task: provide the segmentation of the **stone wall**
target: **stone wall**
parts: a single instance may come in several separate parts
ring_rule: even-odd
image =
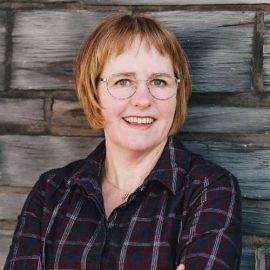
[[[72,86],[72,63],[84,37],[101,21],[107,16],[114,13],[131,13],[144,12],[163,22],[176,33],[184,48],[189,59],[193,81],[193,93],[190,103],[186,125],[179,135],[188,148],[225,167],[234,173],[239,180],[243,198],[243,250],[241,270],[257,269],[262,270],[270,269],[270,0],[193,0],[172,1],[158,0],[117,1],[71,0],[28,0],[6,1],[0,0],[0,267],[3,266],[17,218],[28,192],[41,173],[51,168],[61,166],[71,161],[86,156],[102,138],[100,133],[89,128],[78,103]]]

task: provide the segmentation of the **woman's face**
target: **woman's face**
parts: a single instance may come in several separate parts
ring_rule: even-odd
[[[166,100],[160,100],[156,99],[150,94],[145,82],[141,81],[138,85],[137,89],[134,95],[127,99],[117,99],[111,96],[107,90],[105,82],[99,82],[98,88],[100,101],[102,108],[102,114],[105,120],[104,131],[107,144],[116,147],[121,147],[127,150],[138,152],[148,151],[166,143],[168,134],[173,121],[176,107],[176,95]],[[137,37],[129,49],[117,56],[110,58],[105,65],[100,78],[107,78],[114,74],[123,73],[132,73],[139,80],[147,80],[156,73],[165,73],[174,76],[173,66],[169,57],[163,56],[153,47],[147,49],[144,43]]]

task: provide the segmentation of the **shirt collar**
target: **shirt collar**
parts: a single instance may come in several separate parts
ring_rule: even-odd
[[[184,147],[179,138],[175,136],[170,136],[157,163],[144,182],[145,186],[155,181],[159,182],[174,194],[183,186],[183,179],[186,175],[190,165],[191,155],[189,151]],[[83,187],[88,194],[94,193],[101,195],[101,180],[103,164],[106,150],[105,147],[105,141],[103,140],[89,156],[84,160],[83,165],[70,177],[67,183],[69,187],[76,184]]]

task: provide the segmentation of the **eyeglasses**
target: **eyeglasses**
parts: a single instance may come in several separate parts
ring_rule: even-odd
[[[111,96],[117,99],[127,99],[133,96],[138,88],[138,84],[140,81],[144,81],[151,95],[155,98],[159,100],[165,100],[170,98],[176,95],[178,86],[180,79],[179,79],[168,74],[158,74],[154,76],[147,80],[140,80],[136,79],[133,75],[123,74],[114,74],[107,78],[99,78],[98,81],[106,82],[106,86],[108,91]]]

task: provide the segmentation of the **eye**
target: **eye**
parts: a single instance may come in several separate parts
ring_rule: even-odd
[[[131,81],[129,79],[123,78],[125,79],[120,79],[115,82],[114,84],[118,86],[130,86],[131,85]]]
[[[153,79],[150,83],[152,86],[157,87],[163,87],[167,85],[167,82],[165,80],[161,79]]]

